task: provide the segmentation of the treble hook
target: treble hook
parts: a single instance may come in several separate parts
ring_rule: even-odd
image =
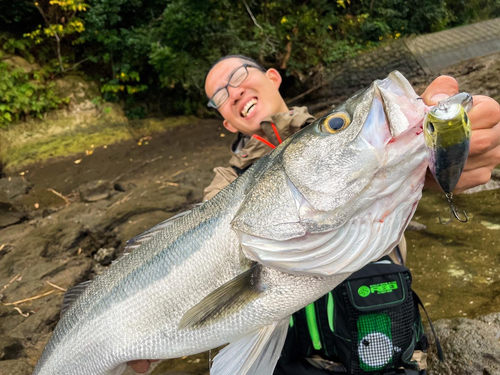
[[[450,193],[446,193],[446,197],[448,202],[450,206],[450,218],[447,222],[443,222],[443,221],[440,215],[439,219],[440,223],[444,225],[445,225],[449,224],[452,220],[452,215],[459,221],[463,223],[469,222],[468,221],[468,217],[466,212],[464,210],[463,213],[466,219],[462,219],[457,211],[456,207],[455,206],[452,201],[453,199],[453,194],[451,191]]]

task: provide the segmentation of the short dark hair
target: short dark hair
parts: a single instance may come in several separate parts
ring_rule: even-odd
[[[264,72],[267,70],[260,64],[255,60],[249,57],[242,55],[226,55],[217,60],[210,68],[205,77],[204,83],[205,82],[210,72],[216,65],[222,61],[229,59],[234,58],[250,62],[251,64],[256,66],[258,68]]]
[[[242,55],[226,55],[217,60],[211,67],[207,73],[207,74],[219,63],[227,59],[235,58],[250,62],[260,69],[265,71],[266,69],[260,64],[255,60],[249,57]]]

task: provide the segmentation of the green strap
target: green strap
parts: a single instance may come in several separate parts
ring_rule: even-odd
[[[294,326],[294,316],[292,316],[294,315],[290,316],[290,320],[289,324],[290,328],[293,328]]]
[[[334,300],[331,292],[328,293],[327,306],[327,314],[329,326],[331,331],[334,332]]]
[[[316,317],[315,306],[313,302],[305,307],[306,318],[309,331],[312,343],[315,350],[321,350],[322,348],[318,327]]]

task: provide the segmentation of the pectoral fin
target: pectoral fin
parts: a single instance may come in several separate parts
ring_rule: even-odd
[[[266,326],[257,331],[243,337],[236,341],[231,343],[219,352],[215,358],[210,373],[212,375],[253,375],[272,374],[281,353],[285,340],[288,328],[289,318],[287,318],[278,323]]]
[[[179,324],[179,329],[201,324],[211,319],[225,316],[225,315],[238,310],[244,305],[253,300],[263,291],[257,287],[261,266],[256,263],[253,267],[226,283],[205,297],[200,302],[185,313]]]

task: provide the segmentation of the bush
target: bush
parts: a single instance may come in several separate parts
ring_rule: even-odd
[[[4,62],[0,62],[0,128],[6,127],[11,123],[31,117],[42,118],[44,113],[61,105],[68,102],[68,99],[64,99],[57,96],[54,92],[54,84],[46,82],[42,71],[35,71],[31,73],[27,73],[22,69],[14,69]]]
[[[130,116],[138,117],[157,112],[165,114],[202,114],[205,110],[204,77],[214,61],[227,54],[243,54],[254,58],[267,68],[274,67],[284,74],[286,85],[304,91],[315,72],[326,70],[368,48],[390,39],[396,39],[409,34],[424,33],[500,15],[500,0],[445,1],[441,0],[307,0],[275,0],[269,1],[243,0],[236,2],[228,0],[88,0],[39,0],[38,5],[44,14],[52,14],[47,26],[34,5],[30,6],[14,1],[0,4],[0,21],[8,22],[9,30],[17,34],[16,38],[4,43],[4,48],[14,49],[28,59],[35,58],[42,64],[51,67],[52,74],[58,74],[82,60],[87,60],[77,67],[94,79],[101,80],[103,99],[122,102]],[[18,43],[26,32],[37,41],[38,30],[52,38],[51,32],[62,28],[64,39],[50,43],[48,39],[40,45]]]

